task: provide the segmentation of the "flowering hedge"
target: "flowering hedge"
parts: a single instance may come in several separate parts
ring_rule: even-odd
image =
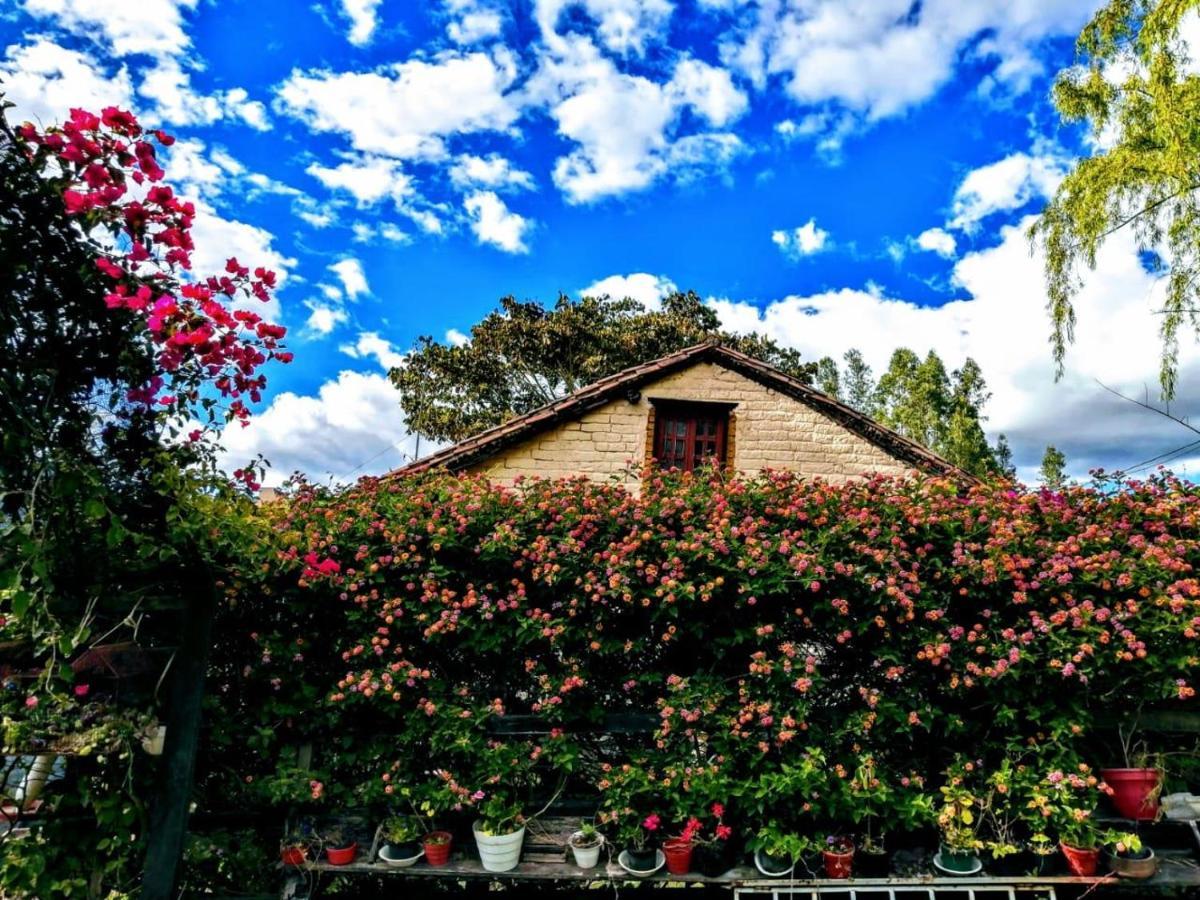
[[[443,822],[531,813],[560,786],[595,798],[603,821],[632,841],[649,816],[674,829],[720,805],[726,822],[752,841],[757,833],[892,832],[934,825],[942,787],[965,788],[986,799],[988,837],[1007,842],[1065,830],[1080,815],[1055,785],[1098,786],[1087,766],[1119,762],[1099,741],[1103,716],[1158,703],[1190,706],[1197,656],[1200,489],[1165,476],[1112,491],[1023,492],[1000,486],[963,490],[948,481],[871,480],[839,486],[774,473],[751,481],[648,476],[640,495],[584,480],[530,481],[510,490],[476,478],[366,479],[343,493],[301,485],[289,503],[272,506],[276,543],[249,584],[229,586],[240,598],[225,653],[256,662],[224,673],[226,697],[259,697],[276,711],[271,739],[287,743],[318,735],[317,770],[308,778],[284,767],[245,776],[248,785],[313,806],[353,802],[419,810]],[[650,736],[600,739],[594,729],[606,713],[651,712],[658,726]],[[520,713],[538,716],[545,733],[518,737],[504,724]]]

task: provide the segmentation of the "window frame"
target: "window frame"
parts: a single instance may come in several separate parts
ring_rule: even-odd
[[[702,458],[715,459],[718,468],[727,468],[730,464],[729,454],[732,423],[732,413],[737,404],[708,401],[694,401],[672,398],[647,398],[652,407],[652,417],[648,457],[654,465],[664,465],[661,455],[667,422],[686,421],[686,429],[683,438],[685,443],[683,465],[675,467],[682,471],[693,471],[697,465],[696,452],[697,426],[700,419],[714,419],[715,427],[714,441],[716,453]]]

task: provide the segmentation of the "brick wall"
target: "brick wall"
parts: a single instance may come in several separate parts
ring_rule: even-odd
[[[733,403],[732,466],[745,473],[767,468],[786,469],[839,481],[873,472],[896,474],[910,472],[911,468],[847,429],[799,402],[729,369],[710,363],[700,363],[642,387],[639,403],[616,399],[572,422],[561,424],[508,449],[472,468],[500,481],[510,482],[519,475],[558,476],[579,473],[598,479],[625,480],[624,471],[631,465],[635,471],[645,462],[651,398]]]

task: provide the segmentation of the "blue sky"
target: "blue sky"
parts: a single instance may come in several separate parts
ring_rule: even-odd
[[[1052,379],[1039,269],[1021,230],[1076,156],[1103,148],[1059,124],[1047,95],[1054,74],[1073,60],[1073,39],[1095,2],[824,0],[742,3],[731,0],[444,0],[440,2],[216,0],[27,0],[0,5],[0,74],[16,107],[10,118],[59,119],[70,105],[124,105],[179,135],[168,176],[201,202],[198,269],[235,252],[245,263],[266,262],[287,274],[274,312],[290,329],[296,362],[270,371],[271,389],[255,425],[228,438],[231,458],[262,450],[282,475],[297,467],[322,480],[390,468],[416,450],[383,373],[418,336],[464,333],[505,294],[548,301],[595,286],[652,303],[672,285],[709,297],[730,327],[763,330],[814,357],[860,347],[878,371],[896,346],[938,350],[951,366],[975,356],[991,384],[988,431],[1008,433],[1027,478],[1048,442],[1063,448],[1077,474],[1094,465],[1126,466],[1187,441],[1187,434],[1105,395],[1095,379],[1138,393],[1156,377],[1154,324],[1147,312],[1157,286],[1121,238],[1105,254],[1081,301],[1083,324],[1066,380]],[[1196,382],[1186,349],[1183,395]]]

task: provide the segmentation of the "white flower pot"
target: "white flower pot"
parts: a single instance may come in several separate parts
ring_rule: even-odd
[[[580,869],[590,869],[596,867],[598,863],[601,850],[603,846],[603,838],[601,837],[594,846],[583,848],[578,847],[573,844],[570,845],[576,864]]]
[[[479,821],[473,825],[473,830],[483,868],[491,872],[505,872],[516,868],[519,862],[525,834],[525,826],[512,833],[501,835],[484,835],[479,829]]]

